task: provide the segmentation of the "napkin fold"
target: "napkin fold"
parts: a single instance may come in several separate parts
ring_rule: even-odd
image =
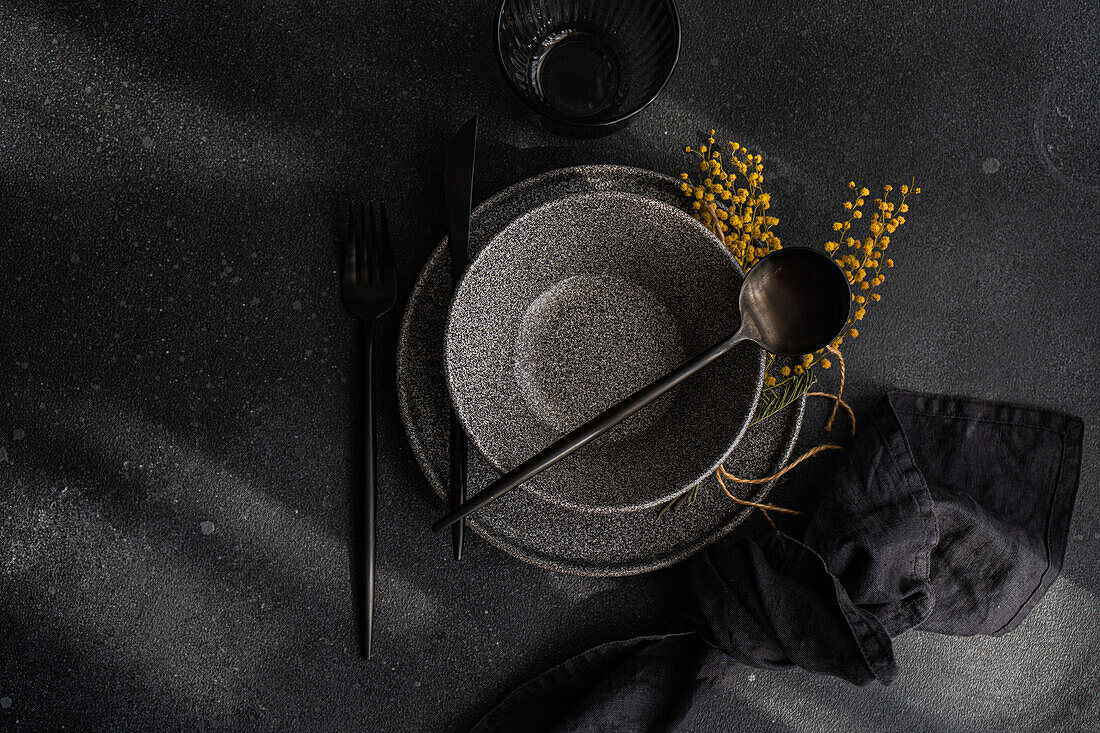
[[[568,660],[515,690],[474,727],[474,731],[624,731],[675,730],[690,714],[694,701],[720,685],[737,664],[776,669],[797,667],[864,685],[874,680],[889,685],[898,674],[891,639],[912,628],[952,635],[1003,635],[1016,627],[1041,598],[1060,572],[1079,474],[1083,428],[1080,420],[1064,414],[1005,404],[903,392],[888,393],[834,466],[820,479],[821,500],[800,539],[778,531],[762,542],[736,535],[716,543],[690,563],[696,631],[610,642]]]

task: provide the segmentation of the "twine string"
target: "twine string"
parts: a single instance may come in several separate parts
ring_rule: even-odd
[[[845,385],[846,369],[844,359],[840,351],[832,345],[828,345],[827,350],[835,355],[838,359],[840,370],[840,381],[832,411],[824,428],[827,433],[831,431],[838,407],[842,402],[842,397]],[[852,423],[853,435],[855,428],[855,420],[854,415],[849,407],[845,403],[845,406],[852,418]]]
[[[736,477],[721,465],[715,470],[715,476],[721,488],[728,498],[739,504],[759,509],[773,529],[778,529],[768,511],[797,515],[801,512],[770,504],[749,501],[735,496],[726,485],[726,480],[737,483],[749,485],[765,484],[777,480],[806,460],[828,450],[844,450],[841,445],[824,443],[810,449],[772,475],[760,478],[748,479]],[[846,375],[844,360],[842,354],[834,347],[829,345],[828,350],[837,357],[840,367],[840,383],[836,394],[821,392],[807,392],[806,396],[821,397],[833,400],[833,408],[824,430],[831,431],[838,408],[843,406],[850,419],[852,436],[856,433],[856,418],[853,410],[842,398]]]
[[[852,437],[854,436],[856,431],[856,419],[853,410],[847,403],[831,393],[821,392],[809,392],[805,394],[809,397],[823,397],[832,400],[836,400],[848,413],[850,420]]]
[[[756,508],[761,510],[771,523],[771,519],[767,514],[767,510],[772,510],[783,513],[794,514],[801,514],[799,511],[773,505],[754,502],[740,498],[731,493],[727,487],[723,479],[723,475],[735,481],[739,480],[732,476],[724,467],[720,466],[715,473],[716,478],[724,493],[735,502],[739,504]]]
[[[775,474],[761,478],[749,479],[739,478],[732,475],[722,465],[717,469],[725,478],[737,483],[757,485],[767,483],[780,478],[801,463],[806,460],[828,450],[843,450],[842,446],[834,444],[822,444],[810,449],[798,458],[785,466]],[[787,509],[766,505],[766,508],[784,512],[797,513]],[[739,501],[741,503],[749,503]]]

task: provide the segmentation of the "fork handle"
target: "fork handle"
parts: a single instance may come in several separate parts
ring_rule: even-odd
[[[373,633],[376,531],[376,507],[377,501],[376,482],[375,407],[374,400],[373,349],[374,323],[363,323],[363,331],[365,348],[364,369],[365,373],[364,400],[364,443],[363,447],[364,467],[364,511],[362,519],[363,547],[363,596],[361,606],[361,653],[367,659],[371,658]]]

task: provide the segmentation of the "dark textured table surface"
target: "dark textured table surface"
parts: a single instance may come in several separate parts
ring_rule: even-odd
[[[338,208],[351,194],[385,195],[393,213],[402,295],[444,230],[440,161],[448,136],[474,111],[482,116],[476,199],[542,170],[584,162],[616,162],[677,173],[686,161],[681,146],[709,128],[763,151],[785,243],[821,244],[850,178],[871,186],[917,179],[924,189],[892,246],[898,264],[859,341],[849,349],[848,390],[861,413],[890,387],[952,393],[1060,408],[1086,420],[1084,465],[1063,575],[1020,629],[999,640],[909,633],[896,644],[903,675],[893,687],[857,689],[834,679],[748,669],[694,721],[696,730],[1093,730],[1100,712],[1100,475],[1097,471],[1100,158],[1100,6],[1090,2],[887,6],[683,3],[681,66],[662,97],[624,132],[598,141],[562,140],[530,126],[503,85],[491,56],[492,2],[45,3],[0,3],[0,728],[461,730],[519,682],[596,642],[665,629],[680,616],[680,569],[615,581],[557,575],[522,564],[472,536],[462,565],[451,562],[446,540],[427,528],[440,511],[405,442],[391,389],[381,389],[381,521],[376,658],[357,659],[347,574],[356,332],[334,289]],[[382,384],[392,383],[396,311],[379,330]],[[810,468],[771,496],[798,505],[812,496]],[[818,441],[819,406],[807,415],[803,446]]]

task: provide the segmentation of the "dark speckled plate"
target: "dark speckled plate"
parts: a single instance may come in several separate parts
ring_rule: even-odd
[[[729,501],[709,478],[692,507],[658,517],[660,506],[618,513],[580,512],[546,500],[522,488],[505,495],[470,518],[470,527],[489,542],[520,559],[550,569],[590,576],[621,576],[654,570],[682,560],[730,531],[748,515],[743,507]],[[412,447],[424,473],[440,498],[445,499],[448,458],[449,403],[444,371],[444,334],[450,299],[449,259],[446,239],[433,252],[413,287],[402,323],[397,355],[397,385],[402,418]],[[675,179],[648,171],[618,166],[584,166],[548,172],[505,189],[478,207],[474,213],[470,245],[471,259],[514,219],[542,205],[569,196],[594,191],[610,191],[634,194],[680,206],[682,197]],[[761,476],[775,471],[787,459],[797,439],[805,402],[748,429],[725,464],[738,476]],[[469,451],[469,488],[471,495],[500,475],[477,450]],[[743,488],[745,498],[760,500],[771,486]]]
[[[506,472],[574,428],[733,333],[739,327],[738,296],[743,276],[735,258],[706,228],[680,208],[657,200],[621,192],[589,192],[543,204],[513,221],[485,247],[470,266],[453,300],[446,338],[447,381],[459,415],[474,444],[496,469]],[[524,484],[528,492],[580,511],[630,511],[665,504],[713,472],[731,452],[747,426],[763,382],[764,352],[747,342],[620,425]]]

